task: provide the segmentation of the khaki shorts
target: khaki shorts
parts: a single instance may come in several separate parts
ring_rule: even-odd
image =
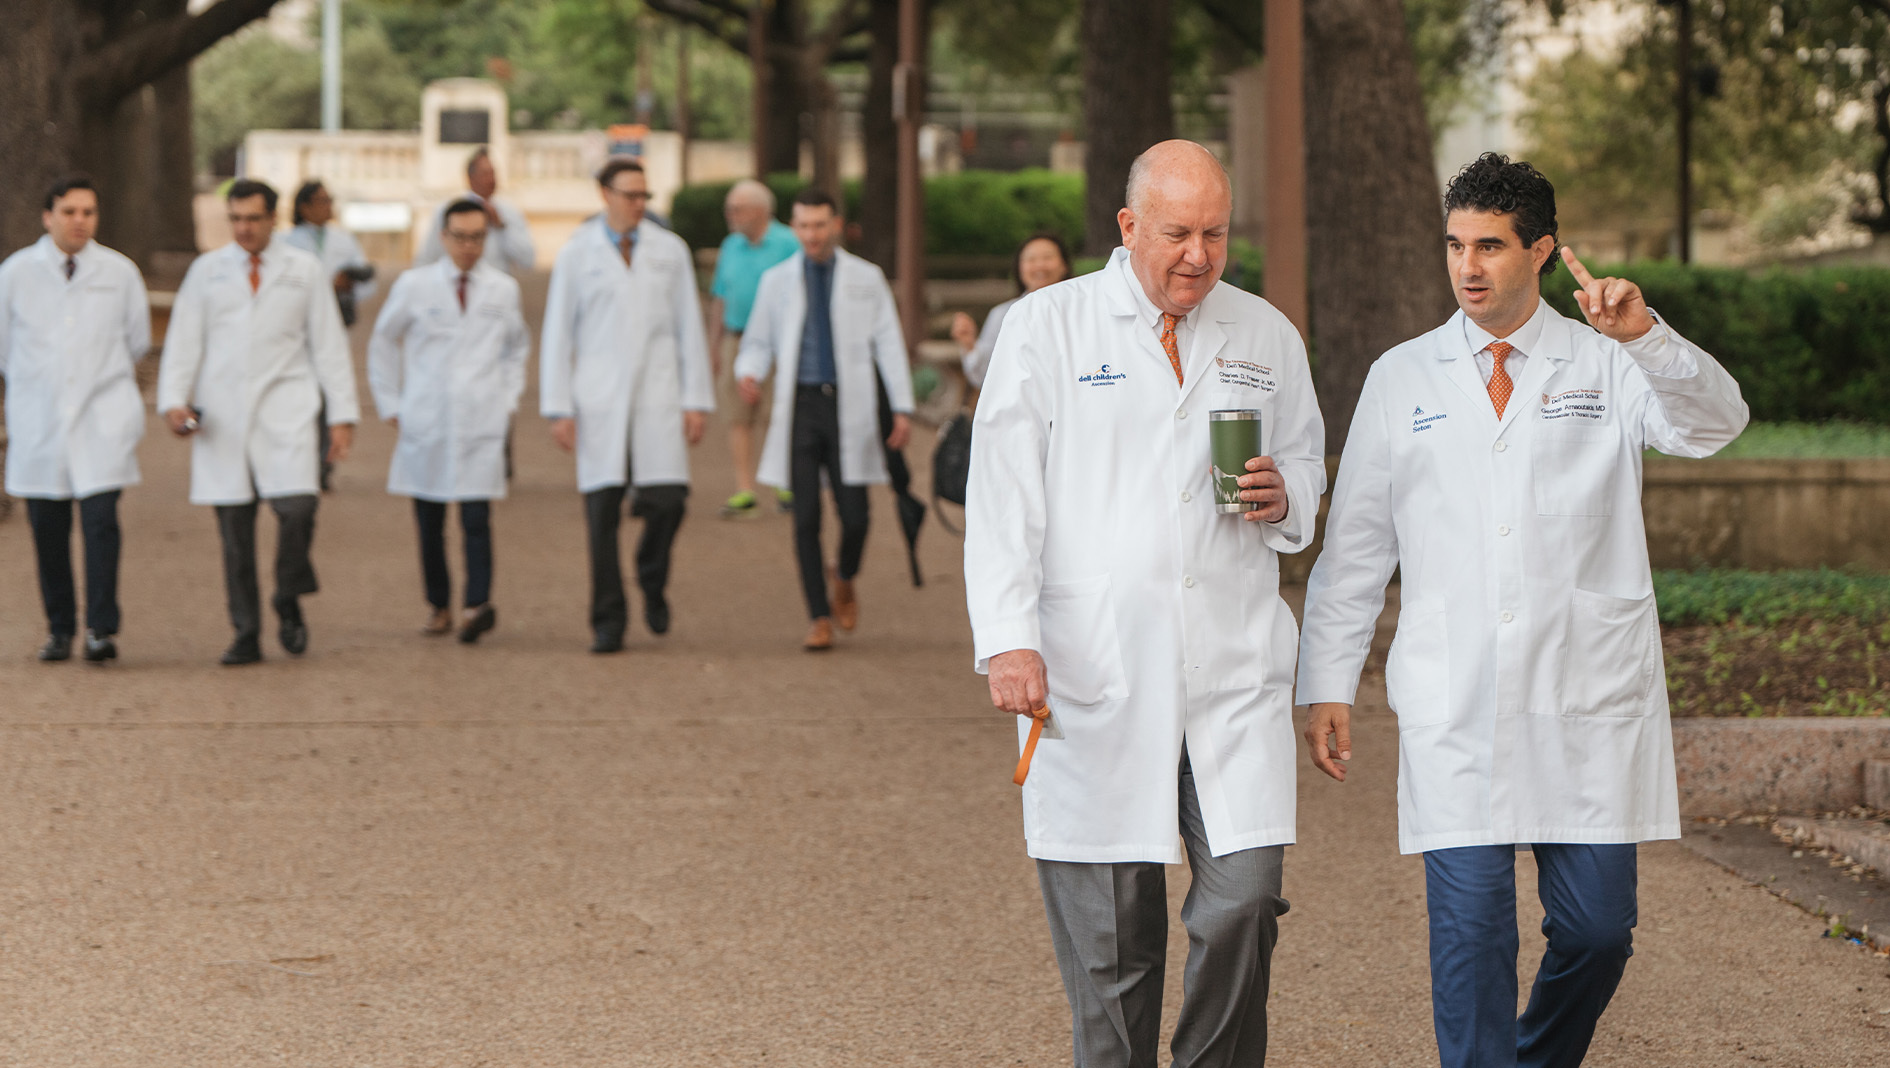
[[[735,359],[739,349],[740,334],[728,332],[724,334],[719,355],[721,368],[716,385],[716,399],[718,411],[732,427],[748,427],[765,426],[772,407],[772,381],[764,380],[761,384],[762,395],[759,403],[751,406],[742,399],[733,370]]]

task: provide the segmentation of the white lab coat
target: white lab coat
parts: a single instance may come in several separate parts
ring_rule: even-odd
[[[965,576],[978,672],[999,652],[1036,649],[1045,660],[1053,720],[1066,737],[1041,741],[1022,794],[1029,853],[1034,858],[1078,862],[1179,862],[1178,765],[1185,739],[1212,854],[1293,842],[1295,831],[1294,620],[1278,593],[1278,552],[1295,552],[1309,543],[1324,481],[1323,432],[1302,340],[1287,319],[1263,300],[1222,282],[1191,314],[1195,340],[1183,353],[1184,385],[1179,388],[1152,321],[1142,321],[1122,249],[1103,270],[1025,295],[1010,310],[977,408],[966,514]],[[1290,510],[1278,526],[1217,513],[1210,481],[1209,411],[1256,407],[1263,412],[1264,446],[1284,475]]]
[[[559,254],[551,276],[540,352],[541,412],[547,419],[577,418],[577,479],[580,492],[625,484],[629,455],[634,454],[635,468],[629,475],[637,486],[688,483],[688,453],[682,425],[682,411],[713,411],[714,399],[701,307],[691,254],[680,237],[646,220],[638,226],[632,267],[626,268],[601,216],[582,224]]]
[[[202,409],[201,428],[192,438],[191,502],[220,505],[319,492],[319,467],[316,416],[325,400],[330,424],[353,424],[360,416],[348,343],[329,278],[319,260],[305,251],[273,239],[262,255],[260,288],[252,295],[248,281],[249,255],[233,242],[194,260],[176,295],[158,374],[157,401],[159,412],[192,405]]]
[[[319,259],[331,282],[335,275],[345,269],[372,266],[358,241],[352,233],[337,223],[331,222],[319,228],[311,223],[298,224],[283,234],[282,239],[288,244],[309,252]],[[377,291],[377,281],[372,278],[355,283],[353,294],[358,306],[370,299]]]
[[[885,383],[893,412],[911,413],[913,404],[910,370],[897,310],[884,274],[875,264],[837,248],[830,309],[836,378],[837,409],[841,440],[841,481],[849,486],[888,482],[879,422],[875,365]],[[788,489],[794,400],[806,306],[805,254],[799,252],[763,273],[735,366],[735,376],[763,380],[774,373],[772,413],[756,478],[764,484]]]
[[[1709,455],[1738,435],[1748,418],[1737,383],[1711,358],[1662,325],[1634,346],[1649,366],[1678,376],[1651,374],[1622,346],[1540,304],[1540,331],[1499,422],[1459,314],[1440,328],[1388,351],[1369,372],[1349,433],[1319,560],[1311,574],[1300,657],[1299,702],[1352,702],[1392,569],[1401,568],[1401,612],[1385,676],[1400,728],[1399,813],[1402,852],[1510,843],[1626,843],[1679,836],[1676,784],[1661,645],[1641,508],[1643,448],[1694,457]]]
[[[482,263],[473,265],[463,312],[457,294],[458,270],[450,259],[404,272],[395,282],[380,312],[369,345],[368,378],[376,408],[383,419],[399,418],[399,436],[389,470],[387,492],[432,501],[494,500],[506,496],[504,445],[509,422],[523,388],[530,341],[521,313],[518,282],[505,273]]]
[[[0,377],[7,379],[6,411],[9,440],[5,472],[6,492],[20,497],[50,499],[83,498],[140,482],[136,449],[146,427],[143,402],[135,380],[135,364],[150,347],[149,299],[138,268],[122,254],[91,241],[75,255],[76,271],[69,282],[64,273],[64,256],[48,235],[0,263]]]
[[[490,227],[480,262],[510,274],[530,271],[535,265],[535,248],[526,218],[521,210],[508,201],[495,196],[490,202],[505,226]],[[483,203],[482,198],[468,191],[438,205],[431,213],[412,266],[423,266],[446,258],[441,232],[444,224],[445,209],[460,198]]]

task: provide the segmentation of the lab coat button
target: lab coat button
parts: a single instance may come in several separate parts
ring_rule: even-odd
[[[1182,491],[1180,495],[1180,499],[1183,503],[1187,503],[1191,501],[1191,494],[1187,491]]]
[[[1191,588],[1194,586],[1195,582],[1191,576],[1184,577],[1184,587]]]
[[[1499,440],[1495,443],[1494,447],[1495,451],[1500,452],[1506,451],[1507,447],[1507,443]]]
[[[1510,532],[1511,528],[1507,525],[1499,525],[1497,529],[1498,536],[1507,536]]]
[[[1507,624],[1513,622],[1514,618],[1513,614],[1509,611],[1505,611],[1500,614],[1500,621]]]
[[[1185,419],[1187,416],[1187,412],[1184,408],[1183,410],[1178,410],[1176,414],[1178,419]]]

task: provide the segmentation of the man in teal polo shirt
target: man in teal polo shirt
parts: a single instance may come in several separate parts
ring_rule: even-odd
[[[792,230],[775,218],[775,196],[767,186],[751,178],[736,183],[727,194],[724,211],[730,232],[720,246],[716,271],[711,285],[712,303],[709,349],[717,383],[719,411],[730,413],[730,443],[738,489],[722,507],[723,518],[734,518],[757,513],[755,428],[765,423],[770,405],[768,390],[755,405],[745,402],[736,386],[732,368],[763,272],[793,255],[800,248]],[[776,499],[782,512],[791,509],[792,493],[778,489]]]

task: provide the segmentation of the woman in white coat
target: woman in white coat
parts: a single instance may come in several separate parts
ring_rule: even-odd
[[[1401,610],[1385,676],[1398,721],[1400,849],[1425,855],[1436,1034],[1443,1066],[1577,1065],[1626,965],[1635,917],[1636,842],[1680,836],[1665,677],[1641,505],[1642,450],[1705,457],[1735,438],[1748,420],[1737,383],[1714,360],[1652,315],[1633,282],[1593,279],[1564,248],[1590,328],[1558,315],[1539,297],[1540,279],[1558,264],[1553,187],[1533,168],[1490,153],[1459,172],[1445,196],[1448,261],[1460,312],[1438,329],[1388,351],[1370,370],[1350,428],[1320,557],[1310,577],[1300,654],[1299,701],[1314,707],[1306,735],[1316,766],[1342,781],[1350,748],[1350,707],[1392,571],[1401,569]],[[1514,847],[1533,845],[1549,943],[1527,1011],[1517,1020]]]
[[[0,378],[7,380],[6,412],[11,438],[6,456],[5,491],[25,499],[35,542],[40,587],[50,633],[38,656],[45,661],[67,660],[78,623],[70,544],[75,499],[83,532],[87,598],[84,658],[95,662],[115,657],[120,615],[116,592],[121,540],[116,508],[121,490],[141,480],[135,452],[144,430],[144,408],[133,370],[150,345],[149,298],[137,267],[126,257],[93,241],[98,217],[98,193],[87,179],[70,177],[55,184],[46,196],[42,220],[48,234],[0,264]]]
[[[242,179],[225,196],[235,241],[193,261],[176,296],[158,375],[157,404],[174,433],[193,438],[190,501],[216,507],[235,639],[221,661],[230,667],[260,661],[261,612],[255,558],[257,500],[266,500],[280,520],[273,605],[281,622],[280,642],[291,655],[306,651],[309,636],[298,598],[319,588],[309,556],[318,497],[317,411],[325,404],[332,422],[330,460],[344,459],[352,444],[358,404],[347,339],[324,267],[311,254],[272,239],[277,196],[265,183]]]
[[[1182,915],[1190,936],[1185,993],[1172,1045],[1180,1068],[1259,1065],[1265,1058],[1268,966],[1278,929],[1284,845],[1294,840],[1293,615],[1278,594],[1278,555],[1309,544],[1324,482],[1323,429],[1302,341],[1290,321],[1261,299],[1223,283],[1232,192],[1221,166],[1200,146],[1177,140],[1152,147],[1132,166],[1121,248],[1102,270],[1024,296],[1007,316],[976,416],[966,515],[965,578],[975,655],[998,708],[1018,715],[1020,748],[1029,746],[1028,718],[1048,714],[1061,738],[1046,730],[1023,779],[1023,819],[1072,1013],[1079,1065],[1154,1065],[1160,1023],[1168,906],[1162,865],[1188,861],[1194,877]],[[1248,460],[1242,495],[1257,511],[1218,515],[1210,474],[1209,414],[1218,409],[1259,409],[1265,454]]]
[[[968,383],[973,389],[982,388],[1005,316],[1021,297],[1049,285],[1068,279],[1072,272],[1069,252],[1061,237],[1050,232],[1041,232],[1027,239],[1017,250],[1012,271],[1020,296],[993,306],[987,314],[981,329],[963,311],[955,314],[950,328],[951,338],[960,346],[962,367]]]
[[[638,162],[618,156],[597,174],[604,213],[579,227],[557,258],[551,278],[540,351],[541,410],[559,447],[576,453],[577,486],[585,498],[591,564],[593,652],[620,651],[628,615],[617,542],[628,484],[635,487],[633,514],[645,520],[636,555],[639,585],[645,597],[645,622],[654,634],[666,633],[671,619],[666,590],[672,544],[683,520],[689,480],[688,447],[699,441],[715,397],[691,252],[681,238],[643,218],[649,198],[647,178]]]
[[[844,221],[834,198],[812,188],[796,197],[790,221],[803,250],[763,274],[737,359],[735,375],[749,404],[759,402],[761,381],[773,373],[775,394],[757,477],[760,482],[793,492],[796,557],[811,623],[802,647],[815,652],[832,647],[834,626],[851,631],[857,623],[858,606],[853,584],[861,564],[870,515],[865,486],[889,482],[885,450],[904,447],[913,401],[906,350],[890,288],[878,267],[838,247]],[[820,484],[825,475],[841,524],[840,547],[831,595],[821,542]],[[883,381],[892,415],[890,433],[881,441],[877,392]]]
[[[388,492],[414,498],[429,616],[423,632],[438,635],[452,630],[451,585],[444,545],[446,506],[458,501],[467,571],[459,640],[471,644],[496,624],[496,610],[490,602],[493,563],[489,505],[506,495],[504,438],[522,390],[529,344],[516,281],[479,258],[487,235],[485,212],[469,199],[447,207],[442,237],[450,255],[443,261],[404,272],[396,281],[378,317],[369,347],[368,378],[377,409],[399,432],[389,474]]]

